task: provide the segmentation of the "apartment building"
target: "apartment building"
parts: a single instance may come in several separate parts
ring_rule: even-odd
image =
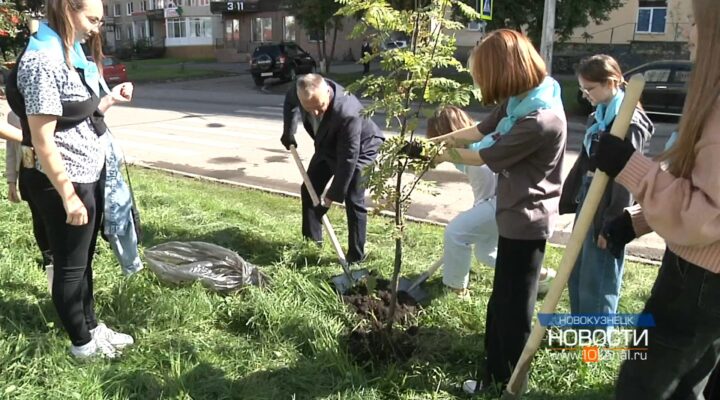
[[[257,45],[269,42],[294,41],[318,59],[318,35],[324,35],[327,42],[327,51],[329,56],[333,32],[307,33],[300,26],[295,17],[284,5],[283,0],[224,0],[220,1],[200,0],[103,0],[106,18],[105,29],[105,44],[109,51],[116,52],[139,45],[165,47],[165,54],[170,57],[193,58],[216,58],[222,61],[246,61]],[[345,29],[338,32],[334,56],[335,60],[348,60],[359,58],[361,39],[348,40],[347,36],[355,22],[348,19],[344,25]]]
[[[261,44],[270,42],[293,41],[319,60],[318,41],[323,35],[327,43],[328,57],[333,37],[333,32],[308,33],[302,28],[296,18],[284,4],[282,0],[226,0],[210,2],[210,10],[212,14],[221,18],[221,32],[215,44],[216,48],[216,55],[219,60],[232,61],[246,61],[255,48]],[[347,37],[355,23],[352,19],[346,19],[343,24],[344,30],[338,31],[337,36],[334,56],[334,60],[358,59],[362,40]]]
[[[105,26],[106,46],[112,51],[140,45],[166,48],[166,55],[171,57],[202,58],[214,56],[214,44],[221,31],[221,18],[210,13],[210,0],[104,0],[106,20]]]
[[[691,9],[691,0],[629,0],[624,2],[623,6],[609,14],[609,19],[599,24],[592,23],[587,26],[576,29],[569,41],[571,43],[626,44],[633,42],[687,42],[687,31],[690,25],[688,17]]]

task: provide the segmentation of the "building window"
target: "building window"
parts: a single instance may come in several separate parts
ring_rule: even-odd
[[[324,29],[321,31],[308,32],[308,40],[311,42],[316,42],[324,40],[325,36],[325,32]]]
[[[283,23],[283,41],[296,41],[296,31],[295,16],[285,16]]]
[[[126,5],[127,16],[132,14],[134,10],[133,6],[133,2],[128,2]]]
[[[116,3],[114,6],[114,16],[121,16],[121,5],[120,3]]]
[[[252,42],[272,42],[272,18],[254,18],[252,21]]]
[[[147,10],[147,0],[141,0],[140,3],[140,11],[144,11],[143,12]]]
[[[122,40],[122,28],[120,25],[116,25],[114,29],[114,36],[116,41],[118,41]]]
[[[147,34],[145,21],[136,21],[135,23],[134,30],[137,34],[138,39],[143,39],[147,37]]]
[[[147,21],[148,23],[147,28],[148,26],[148,37],[152,38],[152,37],[156,36],[154,34],[154,23],[151,21]]]
[[[636,27],[636,32],[641,33],[658,33],[660,34],[665,33],[666,25],[667,7],[640,7],[638,13],[638,17]]]
[[[134,42],[134,37],[133,26],[132,24],[128,24],[127,27],[127,39],[132,42]]]
[[[103,15],[108,16],[106,15],[110,15],[109,14],[108,6],[107,5],[103,5]]]
[[[176,18],[172,18],[167,20],[167,38],[182,38],[187,37],[185,19]]]
[[[202,17],[200,18],[190,18],[190,26],[189,37],[212,37],[212,32],[211,17]]]

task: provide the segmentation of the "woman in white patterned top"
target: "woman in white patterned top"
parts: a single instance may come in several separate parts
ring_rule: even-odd
[[[47,6],[47,24],[42,23],[19,61],[15,82],[11,73],[8,83],[8,101],[21,120],[23,128],[23,168],[27,175],[27,191],[32,201],[37,203],[45,226],[54,260],[54,275],[52,287],[52,298],[60,319],[72,342],[70,350],[75,357],[82,358],[97,355],[111,358],[116,356],[119,349],[134,342],[131,336],[114,332],[96,320],[94,309],[92,263],[103,207],[104,171],[107,128],[102,114],[116,102],[130,102],[132,95],[132,84],[116,86],[108,96],[100,97],[101,64],[102,58],[100,31],[103,15],[102,0],[49,0]],[[87,60],[80,43],[87,43],[96,64]]]

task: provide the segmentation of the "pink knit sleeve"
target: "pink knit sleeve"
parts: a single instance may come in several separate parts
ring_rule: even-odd
[[[642,236],[653,231],[651,227],[648,224],[643,212],[642,207],[638,204],[625,208],[625,210],[630,216],[632,225],[637,237]]]
[[[642,207],[644,217],[650,227],[668,242],[685,246],[704,246],[720,241],[720,142],[697,146],[698,150],[695,166],[690,179],[678,178],[662,170],[659,163],[649,159],[637,152],[632,156],[623,170],[615,180],[627,188]]]

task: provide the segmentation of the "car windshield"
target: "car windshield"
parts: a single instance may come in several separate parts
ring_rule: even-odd
[[[114,58],[110,57],[106,57],[108,58],[103,59],[103,66],[112,66],[117,64],[117,63]]]
[[[261,46],[257,48],[256,47],[255,54],[265,53],[263,54],[268,54],[274,56],[275,56],[279,55],[280,51],[279,47],[278,45],[275,45],[271,46]]]

